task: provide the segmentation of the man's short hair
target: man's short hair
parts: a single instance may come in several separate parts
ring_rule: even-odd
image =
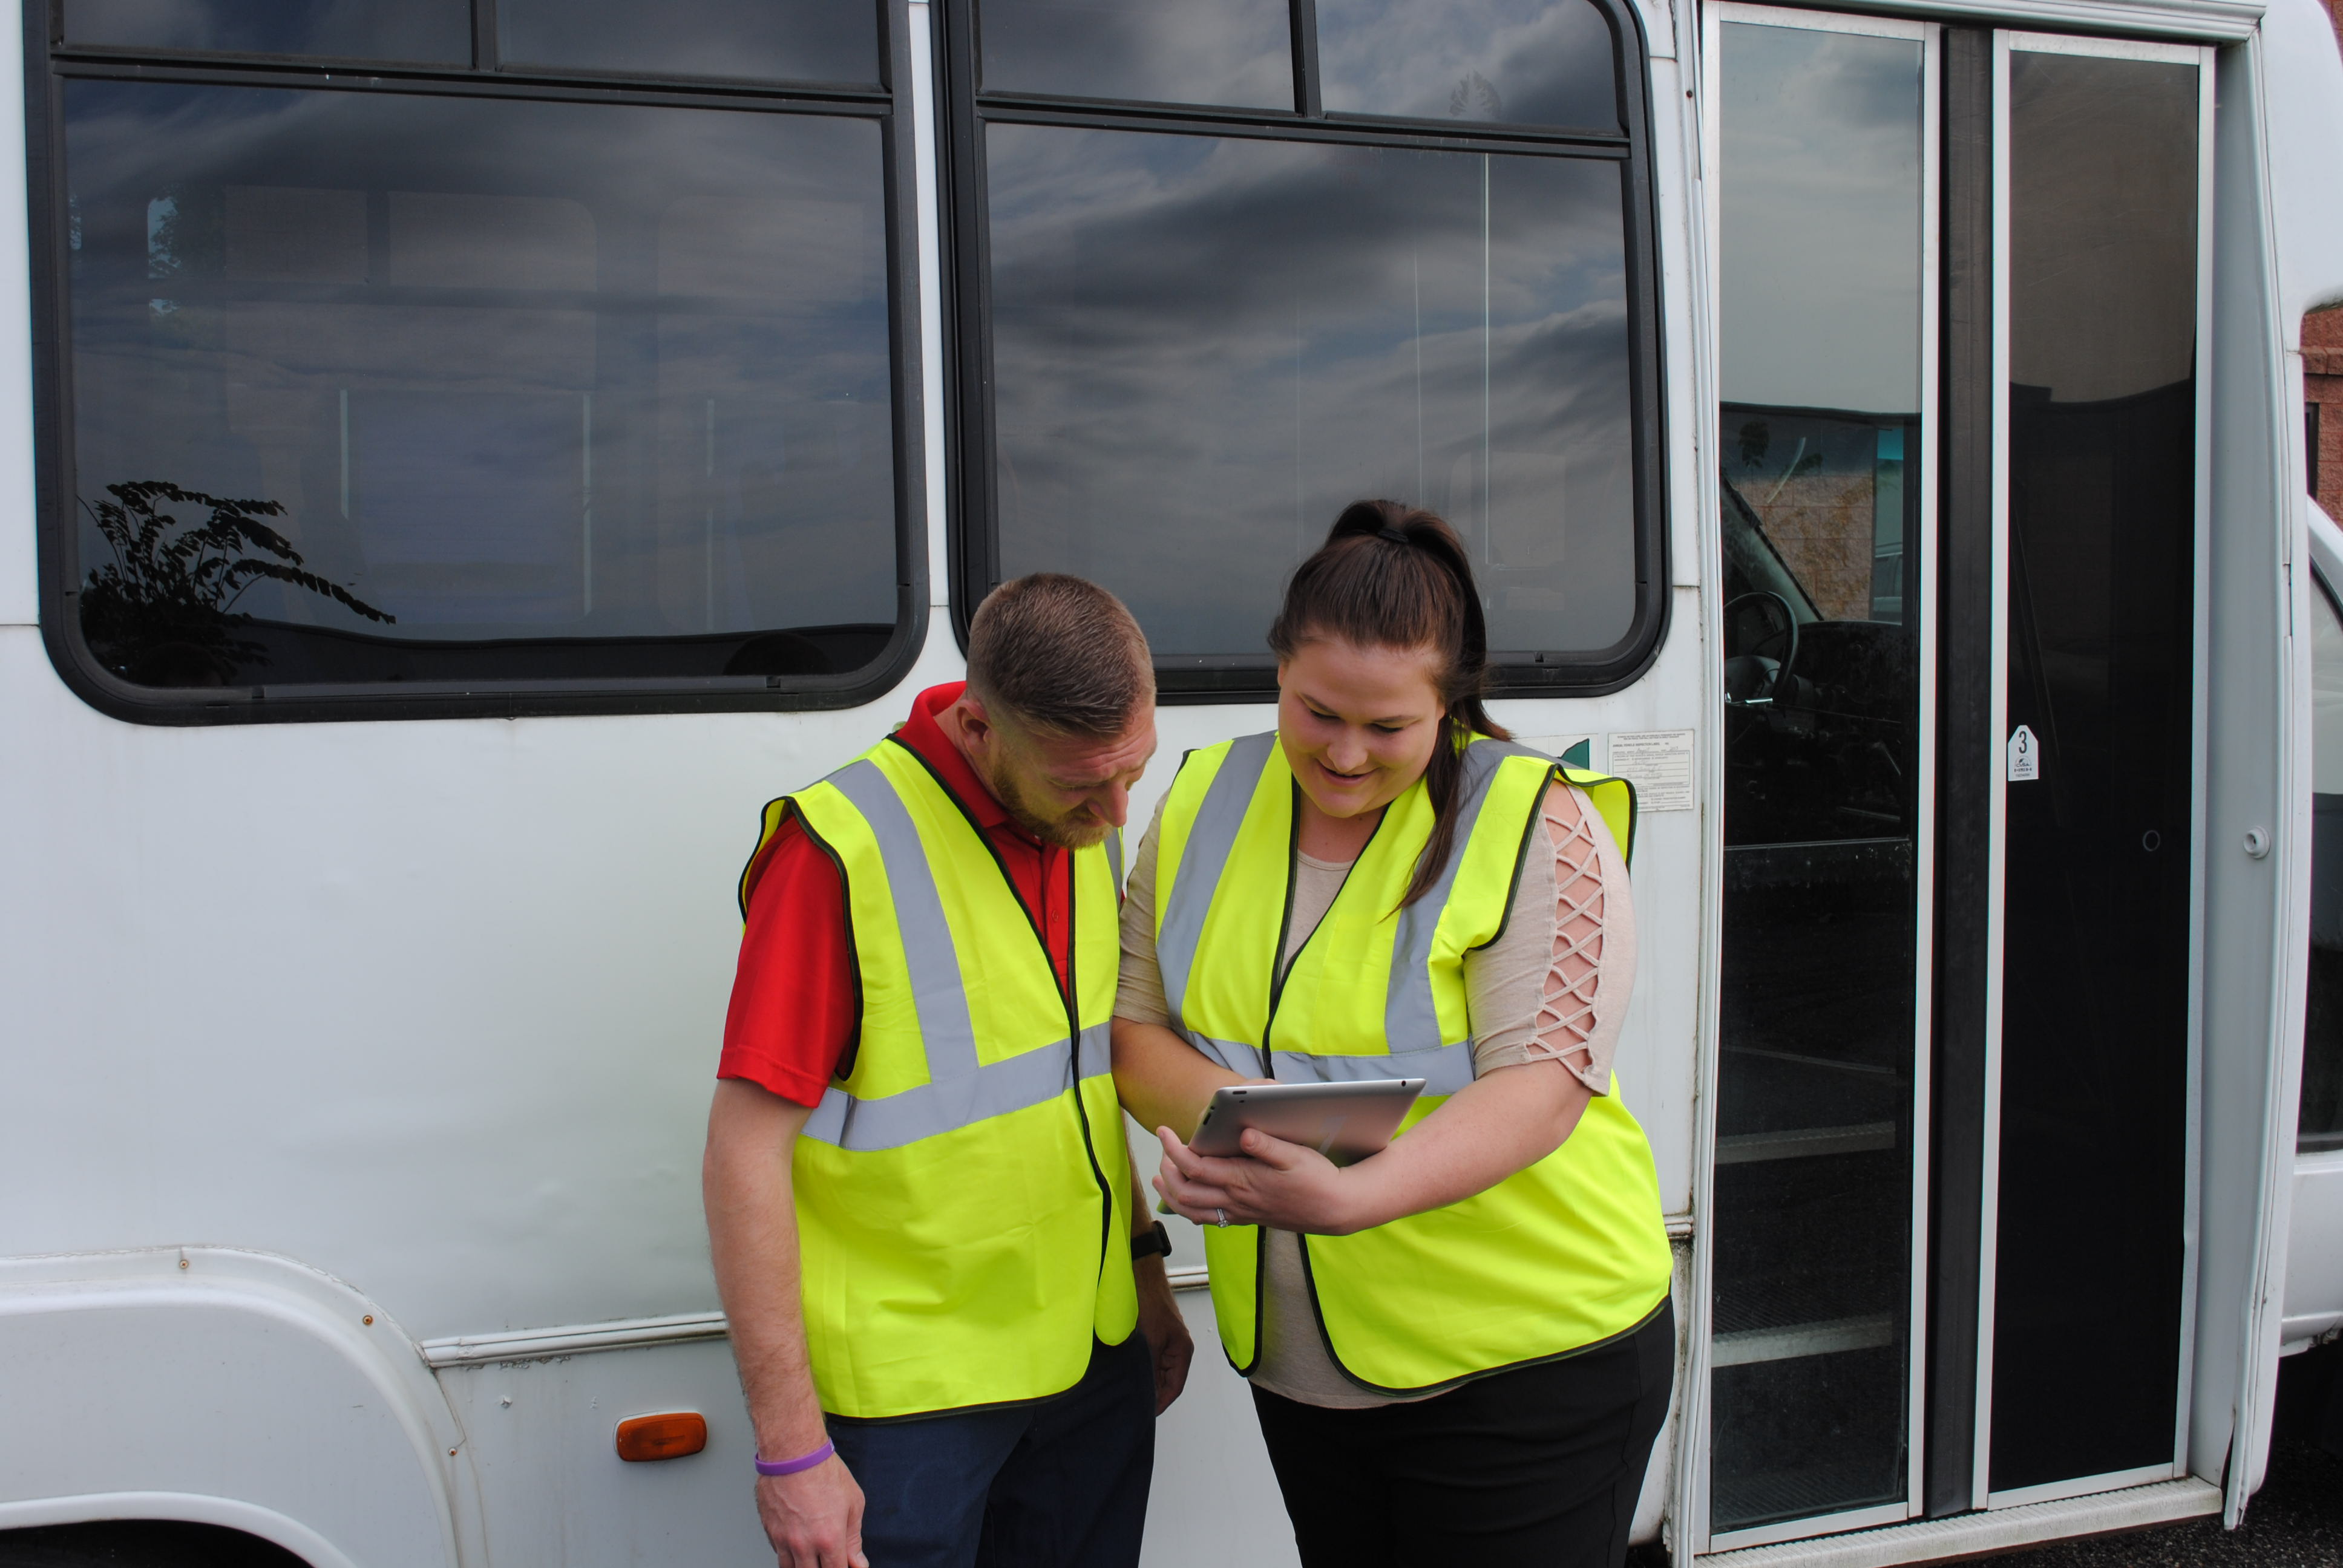
[[[1151,702],[1155,689],[1151,656],[1144,633],[1117,597],[1087,579],[1058,573],[1036,573],[1001,583],[984,598],[971,621],[967,659],[969,685],[989,709],[1004,710],[1029,728],[1051,734],[1111,737],[1125,732],[1141,705]]]

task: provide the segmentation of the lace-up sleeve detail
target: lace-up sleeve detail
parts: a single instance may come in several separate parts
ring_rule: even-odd
[[[1606,895],[1592,811],[1581,809],[1568,789],[1549,789],[1543,807],[1544,826],[1554,847],[1555,895],[1552,911],[1551,963],[1541,985],[1542,995],[1526,1055],[1532,1058],[1560,1057],[1584,1078],[1588,1076],[1600,1014],[1609,1010],[1604,992],[1603,956]]]
[[[1622,1016],[1633,984],[1634,963],[1634,920],[1624,867],[1598,813],[1577,789],[1558,783],[1546,792],[1541,811],[1550,857],[1534,854],[1524,869],[1505,933],[1467,960],[1467,983],[1476,1030],[1475,1061],[1478,1073],[1542,1059],[1560,1060],[1596,1092],[1606,1092]]]

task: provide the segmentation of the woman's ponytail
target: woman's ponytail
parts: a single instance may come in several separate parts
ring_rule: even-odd
[[[1362,500],[1344,508],[1322,548],[1297,568],[1267,640],[1281,658],[1291,658],[1302,643],[1323,637],[1369,648],[1430,648],[1440,659],[1436,681],[1444,709],[1424,780],[1435,818],[1432,835],[1401,903],[1404,908],[1430,890],[1453,852],[1464,748],[1475,733],[1506,740],[1511,733],[1492,719],[1483,705],[1488,679],[1485,619],[1464,547],[1451,526],[1433,513],[1387,500]]]

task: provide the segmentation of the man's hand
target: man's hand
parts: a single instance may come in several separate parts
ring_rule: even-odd
[[[791,1475],[759,1477],[756,1491],[759,1516],[780,1568],[870,1568],[860,1540],[865,1499],[842,1460],[834,1454],[817,1466]]]
[[[702,1179],[712,1261],[760,1452],[775,1458],[814,1452],[823,1442],[824,1422],[809,1363],[801,1309],[799,1247],[791,1179],[791,1151],[811,1109],[789,1101],[743,1080],[720,1080],[711,1111]],[[820,1464],[789,1476],[758,1476],[755,1489],[759,1516],[781,1568],[869,1568],[861,1545],[864,1496],[842,1460],[833,1455]]]
[[[1153,1257],[1141,1261],[1134,1268],[1139,1306],[1138,1328],[1149,1347],[1155,1387],[1155,1414],[1160,1415],[1181,1395],[1187,1379],[1194,1350],[1193,1342],[1169,1282],[1163,1258]]]

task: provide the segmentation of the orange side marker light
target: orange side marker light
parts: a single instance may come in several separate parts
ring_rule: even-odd
[[[674,1412],[635,1417],[619,1422],[616,1433],[616,1452],[622,1461],[636,1462],[666,1460],[698,1453],[707,1446],[707,1424],[704,1417],[697,1412]]]

